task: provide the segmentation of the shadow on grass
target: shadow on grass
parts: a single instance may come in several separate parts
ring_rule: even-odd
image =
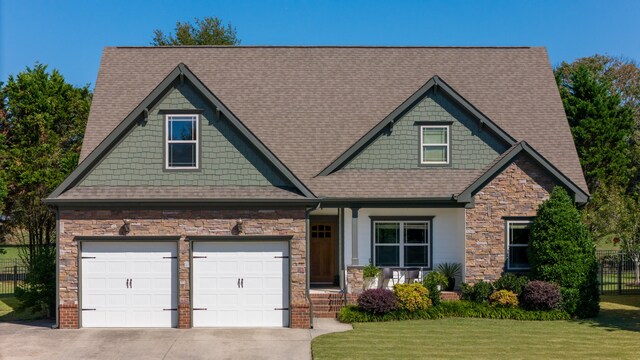
[[[601,310],[599,316],[595,318],[580,320],[580,323],[603,328],[609,331],[622,330],[640,332],[640,295],[609,295],[607,296],[602,296],[601,303]]]
[[[2,294],[4,295],[0,295],[0,322],[29,322],[43,320],[49,324],[51,320],[45,320],[47,314],[43,311],[39,312],[32,312],[28,310],[20,311],[17,310],[21,302],[12,295]]]

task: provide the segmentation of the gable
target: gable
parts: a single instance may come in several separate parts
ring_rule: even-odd
[[[189,83],[176,81],[172,87],[154,107],[149,110],[147,121],[139,122],[127,134],[77,186],[261,186],[294,187],[289,181],[271,166],[237,130],[233,128],[224,116],[219,117],[205,98]],[[199,112],[200,130],[200,169],[193,171],[176,171],[164,169],[165,125],[165,116],[177,110],[191,110],[195,113]]]
[[[450,125],[450,163],[447,167],[455,169],[482,169],[508,148],[507,144],[501,139],[480,126],[480,122],[459,105],[455,103],[441,91],[431,88],[425,93],[423,98],[419,100],[389,128],[382,130],[368,146],[360,151],[344,168],[349,169],[415,169],[424,167],[420,162],[420,127],[424,125]]]

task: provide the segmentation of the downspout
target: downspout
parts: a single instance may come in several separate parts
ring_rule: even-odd
[[[311,211],[318,209],[320,206],[320,202],[316,207],[312,208],[307,208],[305,211],[305,233],[306,231],[305,239],[306,243],[305,252],[305,274],[306,280],[305,293],[307,300],[309,304],[310,328],[313,328],[313,304],[310,297],[310,267],[309,263],[310,255],[309,248],[310,250],[310,219],[309,215]]]
[[[59,328],[59,293],[60,257],[60,250],[59,246],[60,236],[60,222],[59,209],[56,205],[55,207],[51,207],[55,214],[56,224],[56,258],[55,262],[56,268],[56,288],[55,295],[56,293],[55,308],[55,323],[52,328],[57,329]]]

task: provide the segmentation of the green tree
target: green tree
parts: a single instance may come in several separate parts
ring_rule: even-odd
[[[635,61],[631,59],[596,54],[592,56],[578,59],[571,63],[564,62],[559,66],[555,70],[556,77],[560,78],[562,83],[571,83],[571,74],[580,66],[584,66],[590,71],[597,81],[608,83],[612,93],[617,93],[620,97],[623,104],[632,108],[635,114],[637,124],[640,124],[640,69]]]
[[[624,189],[603,187],[594,197],[590,205],[598,208],[598,212],[588,212],[587,219],[591,226],[593,234],[601,238],[616,237],[621,240],[621,249],[625,255],[629,257],[634,263],[634,284],[640,287],[640,197],[637,192],[630,195],[625,193]]]
[[[3,177],[8,186],[6,201],[6,212],[10,219],[10,226],[21,238],[26,250],[22,256],[29,269],[26,283],[19,295],[25,307],[53,309],[55,286],[54,246],[55,242],[55,216],[41,201],[77,166],[80,148],[89,111],[92,95],[87,86],[79,88],[68,84],[57,70],[47,71],[47,65],[36,64],[15,76],[10,76],[0,90],[3,108],[0,119],[0,132],[4,137],[3,142],[4,154],[2,160]]]
[[[611,90],[613,85],[603,78],[598,79],[590,69],[585,64],[579,64],[567,74],[561,71],[556,70],[556,77],[566,113],[589,189],[594,192],[603,184],[628,187],[636,177],[635,134],[636,128],[633,115],[633,111],[630,107],[623,104],[619,94]]]
[[[219,18],[215,17],[206,17],[202,20],[198,19],[194,19],[195,24],[177,21],[175,29],[175,35],[172,34],[166,35],[159,29],[154,30],[154,37],[151,43],[154,46],[171,46],[194,45],[236,45],[240,44],[235,28],[228,24],[224,26]]]
[[[589,317],[596,316],[599,311],[599,291],[597,279],[597,271],[598,267],[595,255],[595,248],[591,239],[590,234],[571,198],[563,188],[557,186],[552,192],[550,198],[541,204],[538,210],[536,218],[532,225],[529,246],[529,258],[531,266],[531,279],[557,283],[561,288],[564,309],[570,313],[579,317]]]

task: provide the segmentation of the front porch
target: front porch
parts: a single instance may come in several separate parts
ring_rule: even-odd
[[[465,278],[465,207],[402,208],[351,208],[343,207],[318,209],[311,212],[309,218],[309,262],[310,290],[311,294],[325,294],[336,293],[357,294],[363,291],[364,287],[363,269],[365,265],[372,264],[393,269],[393,277],[384,282],[384,286],[390,288],[396,283],[404,283],[407,269],[418,269],[418,278],[419,282],[429,271],[435,270],[440,263],[460,263],[462,271],[456,279],[457,287]]]

